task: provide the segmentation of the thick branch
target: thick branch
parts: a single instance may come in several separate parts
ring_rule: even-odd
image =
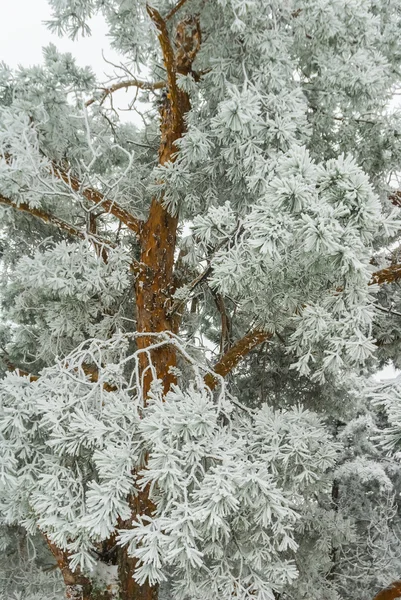
[[[147,4],[146,8],[148,13],[158,32],[158,37],[162,52],[163,58],[167,73],[168,85],[173,105],[175,104],[177,92],[176,73],[176,64],[174,52],[171,44],[166,22],[155,8]]]
[[[94,97],[87,101],[85,105],[88,107],[93,104],[98,100],[101,105],[107,97],[113,93],[121,89],[127,89],[130,87],[136,87],[143,90],[152,91],[165,88],[167,84],[165,81],[153,82],[142,81],[137,79],[132,79],[130,80],[122,81],[111,86],[110,87],[102,88],[102,94],[99,99]]]
[[[90,202],[100,206],[107,212],[113,215],[129,229],[137,234],[140,234],[142,226],[142,221],[131,214],[125,209],[115,202],[107,199],[98,191],[92,188],[83,187],[80,181],[69,172],[66,171],[54,163],[53,162],[52,168],[54,175],[59,179],[63,181],[70,186],[73,191],[80,193]]]
[[[259,329],[255,329],[246,334],[246,335],[235,343],[223,356],[214,367],[214,372],[221,377],[226,377],[240,362],[247,355],[255,348],[262,343],[267,341],[272,338],[272,333],[267,332]],[[212,390],[216,387],[220,378],[214,377],[212,373],[209,373],[205,378],[205,382]]]
[[[66,600],[92,600],[94,597],[92,584],[89,578],[83,575],[78,568],[74,573],[69,564],[69,556],[67,552],[60,549],[45,535],[43,535],[51,552],[56,561],[61,573],[65,586],[65,594]],[[99,600],[109,600],[110,596],[108,592],[101,592],[99,590],[95,597]]]
[[[24,203],[18,204],[0,194],[0,204],[9,206],[16,210],[18,210],[29,214],[41,220],[47,224],[53,225],[73,236],[77,237],[81,239],[85,239],[85,233],[77,228],[53,215],[46,212],[41,209],[29,207],[29,205]]]
[[[386,588],[382,590],[375,596],[373,600],[394,600],[401,597],[401,581],[396,581],[391,584]]]

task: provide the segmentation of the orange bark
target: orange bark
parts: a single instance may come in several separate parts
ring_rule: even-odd
[[[155,198],[151,205],[148,219],[143,225],[140,238],[141,248],[141,262],[144,267],[136,283],[137,328],[139,333],[169,331],[176,331],[177,321],[171,314],[171,298],[174,291],[174,259],[178,216],[170,213],[163,205],[161,200]],[[166,95],[160,110],[160,127],[161,137],[159,149],[159,164],[164,165],[169,162],[174,162],[178,148],[176,144],[185,131],[185,115],[190,108],[189,95],[178,88],[176,80],[177,73],[188,73],[200,45],[200,31],[197,19],[190,17],[179,23],[176,32],[176,52],[173,48],[166,23],[156,9],[148,6],[147,10],[158,31],[158,36],[167,73],[168,86]],[[176,365],[176,353],[173,347],[168,345],[152,352],[150,357],[157,376],[162,382],[166,393],[175,379],[170,369]],[[149,368],[149,357],[143,352],[140,356],[142,374],[144,379],[143,392],[145,399],[148,393],[153,376]],[[144,336],[138,339],[138,348],[145,349],[152,343],[152,339]]]
[[[136,280],[136,297],[137,329],[139,333],[155,333],[163,331],[177,331],[177,318],[171,314],[171,298],[174,291],[174,264],[178,216],[171,214],[167,208],[163,206],[162,199],[154,198],[151,204],[148,218],[141,228],[139,239],[141,250],[140,262],[143,267]],[[188,73],[200,45],[200,30],[197,18],[187,18],[177,25],[175,42],[176,50],[173,49],[166,22],[155,8],[147,6],[148,13],[157,28],[159,41],[167,74],[167,89],[160,111],[160,129],[159,164],[164,165],[169,162],[174,162],[178,148],[176,144],[185,131],[185,115],[190,108],[190,101],[187,94],[178,88],[176,80],[177,73]],[[171,370],[176,364],[176,352],[173,346],[169,345],[154,349],[149,354],[146,350],[155,339],[151,336],[142,335],[137,339],[138,349],[143,350],[140,356],[140,372],[143,383],[143,395],[145,403],[154,377],[162,380],[165,394],[176,379]],[[133,578],[136,566],[136,560],[128,556],[126,550],[122,549],[119,554],[119,567],[120,593],[122,600],[156,600],[158,595],[158,586],[145,585],[139,586]],[[131,500],[133,520],[138,515],[150,515],[155,511],[147,489]],[[150,370],[150,361],[155,373]]]
[[[401,597],[401,581],[395,581],[386,588],[382,590],[375,596],[373,600],[394,600]]]
[[[272,336],[271,333],[261,330],[255,329],[246,334],[244,337],[239,340],[228,350],[214,367],[214,373],[223,378],[234,369],[245,356],[255,348],[262,343],[269,340]],[[213,390],[218,385],[219,377],[215,377],[212,373],[208,373],[204,379],[206,384]]]

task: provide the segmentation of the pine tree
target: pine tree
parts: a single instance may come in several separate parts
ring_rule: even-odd
[[[400,468],[384,442],[392,433],[391,392],[378,400],[365,378],[397,353],[400,337],[397,281],[401,278],[398,250],[400,196],[394,183],[401,159],[400,112],[389,107],[400,78],[401,8],[396,0],[181,0],[176,4],[168,0],[50,0],[54,17],[48,26],[62,35],[89,34],[90,17],[103,13],[113,46],[122,55],[113,80],[100,85],[89,68],[82,68],[52,45],[44,49],[44,66],[0,70],[0,186],[2,306],[1,344],[3,377],[0,389],[1,524],[5,535],[40,537],[57,569],[69,600],[155,600],[160,597],[233,600],[365,599],[399,578]],[[141,125],[120,117],[112,98],[122,88],[131,96],[130,109],[141,115]],[[58,594],[57,579],[42,580],[48,594]],[[34,589],[23,591],[15,585],[16,598],[36,599]],[[38,560],[38,579],[44,575],[42,560]]]

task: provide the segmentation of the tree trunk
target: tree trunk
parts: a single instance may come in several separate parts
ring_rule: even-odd
[[[73,572],[69,565],[69,558],[67,552],[61,550],[47,538],[46,539],[48,546],[56,561],[61,573],[65,586],[65,595],[67,600],[113,600],[113,591],[95,589],[90,579],[81,574],[78,570]]]
[[[136,301],[137,331],[142,334],[168,331],[176,333],[178,328],[177,317],[171,317],[172,296],[174,292],[174,265],[178,216],[170,213],[162,204],[162,199],[154,198],[151,204],[149,216],[140,233],[141,255],[140,259],[142,270],[136,281]],[[176,142],[185,132],[185,115],[190,108],[189,96],[177,87],[176,80],[177,73],[189,73],[200,44],[200,32],[198,20],[192,17],[186,18],[177,25],[175,40],[176,51],[173,50],[166,23],[155,9],[148,7],[148,13],[158,29],[161,48],[168,77],[167,91],[160,110],[160,128],[159,165],[174,161],[177,150]],[[142,391],[145,404],[152,382],[155,377],[163,382],[164,394],[176,380],[171,368],[176,366],[176,352],[174,346],[168,345],[162,347],[140,354],[140,374],[143,383]],[[133,578],[137,561],[128,556],[125,547],[119,551],[119,579],[121,600],[158,600],[158,586],[151,586],[147,583],[140,587]],[[137,498],[130,500],[133,508],[132,518],[139,514],[152,514],[154,507],[146,488]],[[144,350],[153,344],[156,340],[151,336],[142,335],[137,341],[138,349]]]

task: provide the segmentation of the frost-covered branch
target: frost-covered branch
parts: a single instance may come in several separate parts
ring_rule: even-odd
[[[88,107],[96,102],[102,104],[107,97],[117,91],[121,89],[127,89],[131,87],[136,87],[143,90],[148,91],[153,91],[163,89],[167,85],[165,81],[151,82],[143,81],[136,79],[129,79],[131,80],[122,81],[108,87],[102,88],[101,89],[102,92],[99,98],[95,97],[95,96],[88,100],[85,105]]]
[[[101,192],[92,188],[83,186],[79,179],[55,163],[52,163],[52,171],[56,177],[65,183],[74,191],[82,194],[89,202],[101,207],[115,217],[129,229],[135,233],[140,234],[142,227],[142,221],[134,216],[113,200],[105,198]]]
[[[20,203],[18,204],[0,194],[0,204],[8,206],[16,210],[27,213],[41,220],[47,224],[53,225],[66,232],[70,235],[84,240],[87,236],[83,231],[55,216],[40,209],[32,207],[25,203]],[[108,245],[109,245],[109,242],[102,241]],[[102,239],[95,236],[99,241]]]

